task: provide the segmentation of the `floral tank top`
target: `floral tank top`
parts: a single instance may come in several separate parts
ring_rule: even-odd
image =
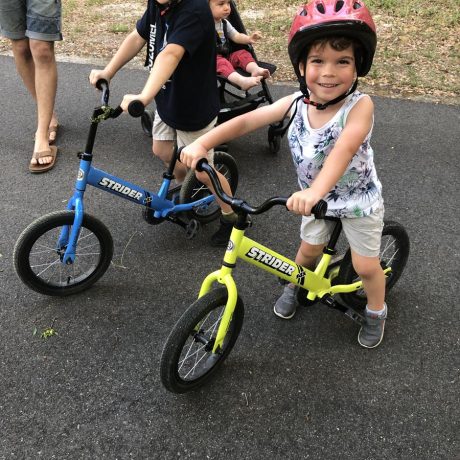
[[[345,102],[333,118],[320,128],[315,129],[310,126],[307,114],[307,106],[301,99],[297,101],[297,110],[288,132],[288,140],[293,160],[297,171],[298,181],[301,189],[309,188],[321,170],[324,162],[333,148],[345,125],[348,113],[361,98],[366,95],[356,91],[346,98]],[[383,205],[383,201],[381,191],[382,187],[377,175],[373,159],[373,151],[370,144],[373,125],[364,141],[350,162],[346,170],[334,188],[324,197],[328,205],[327,215],[342,218],[352,218],[368,216]],[[300,92],[295,94],[294,98],[300,96]]]

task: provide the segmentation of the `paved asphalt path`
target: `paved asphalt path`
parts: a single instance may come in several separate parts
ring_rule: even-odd
[[[193,241],[186,240],[180,228],[168,223],[153,227],[144,222],[137,206],[96,190],[87,191],[86,208],[110,228],[115,242],[114,264],[92,289],[71,298],[49,298],[28,290],[15,275],[12,257],[14,243],[25,226],[43,214],[63,208],[72,191],[78,165],[76,152],[84,148],[91,110],[99,101],[87,82],[88,66],[60,62],[57,108],[61,125],[58,142],[60,152],[56,168],[44,175],[29,175],[28,168],[36,115],[10,57],[0,57],[0,154],[2,159],[0,191],[0,321],[1,327],[0,370],[0,459],[164,459],[183,458],[228,459],[459,459],[459,262],[459,107],[376,98],[376,123],[373,143],[386,199],[386,217],[403,222],[411,237],[411,256],[404,276],[387,298],[390,311],[384,343],[374,351],[361,350],[356,341],[358,327],[344,316],[321,305],[301,310],[291,322],[275,318],[271,309],[281,289],[274,277],[241,263],[235,273],[246,308],[245,324],[234,350],[213,383],[193,394],[179,396],[168,393],[159,381],[159,361],[163,343],[179,315],[196,296],[203,276],[218,267],[224,251],[210,247],[208,241],[217,224],[208,225]],[[150,140],[142,133],[139,121],[126,116],[102,126],[95,145],[95,165],[143,185],[158,186],[162,170],[160,162],[150,156]],[[267,197],[292,192],[297,184],[285,139],[277,156],[268,153],[265,129],[230,144],[230,150],[239,164],[240,184],[238,195],[255,204]],[[250,236],[293,256],[297,247],[299,219],[278,208],[256,218]],[[145,72],[122,71],[111,86],[114,106],[125,92],[137,92],[146,78]],[[39,334],[52,324],[58,335],[43,341]],[[291,92],[292,88],[278,86],[271,88],[275,99]]]

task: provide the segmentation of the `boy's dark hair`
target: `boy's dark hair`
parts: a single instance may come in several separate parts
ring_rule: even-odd
[[[352,46],[354,54],[355,60],[355,64],[358,69],[358,63],[360,63],[363,55],[362,46],[359,41],[349,37],[339,36],[330,36],[324,38],[318,39],[314,41],[306,47],[303,53],[302,52],[303,58],[302,60],[304,64],[308,55],[308,54],[313,47],[318,46],[323,49],[328,43],[335,51],[342,51],[348,47]]]

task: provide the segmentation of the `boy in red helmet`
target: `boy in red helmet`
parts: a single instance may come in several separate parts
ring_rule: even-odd
[[[367,296],[366,321],[359,332],[358,341],[363,347],[373,348],[379,345],[383,337],[387,308],[385,301],[385,277],[380,264],[379,257],[384,208],[380,182],[377,177],[370,140],[373,126],[373,104],[369,96],[356,91],[358,76],[365,76],[371,67],[376,45],[375,26],[369,12],[361,0],[314,0],[299,10],[292,24],[289,41],[289,54],[300,84],[300,92],[224,123],[200,138],[182,151],[182,161],[193,169],[199,159],[205,157],[209,148],[262,127],[282,120],[290,113],[288,140],[301,190],[292,194],[287,203],[288,209],[302,216],[301,241],[295,260],[299,265],[313,268],[330,236],[332,222],[316,220],[310,215],[312,208],[321,198],[328,202],[328,215],[341,218],[344,231],[350,244],[354,269],[361,278]],[[293,318],[297,305],[294,285],[287,285],[274,307],[275,315],[285,319]]]

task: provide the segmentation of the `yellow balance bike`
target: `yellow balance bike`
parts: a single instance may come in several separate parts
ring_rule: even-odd
[[[160,370],[161,380],[166,389],[175,393],[184,393],[200,387],[210,379],[232,350],[242,326],[244,315],[244,307],[232,274],[238,258],[246,261],[298,287],[297,299],[300,305],[312,304],[319,300],[330,307],[339,310],[358,323],[362,325],[366,298],[361,281],[353,268],[349,248],[339,255],[336,247],[342,228],[340,219],[326,216],[327,204],[321,200],[312,210],[316,218],[324,218],[335,222],[334,229],[314,272],[245,236],[249,214],[261,214],[276,205],[286,205],[287,197],[272,197],[255,209],[242,200],[225,195],[213,170],[204,159],[197,166],[197,170],[207,172],[219,198],[230,205],[238,216],[230,237],[221,268],[209,274],[202,283],[198,298],[183,314],[175,325],[166,342],[161,357]],[[386,276],[386,290],[391,289],[401,276],[409,255],[409,239],[406,230],[399,223],[388,221],[383,226],[380,256],[381,264]],[[223,285],[213,290],[214,283]]]

